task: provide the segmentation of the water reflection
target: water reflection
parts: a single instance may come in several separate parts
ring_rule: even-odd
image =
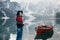
[[[56,19],[57,17],[56,22],[58,24],[60,24],[60,12],[57,12],[56,15]]]

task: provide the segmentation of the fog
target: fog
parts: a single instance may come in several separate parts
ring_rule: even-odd
[[[15,19],[16,19],[16,14],[18,10],[23,10],[24,13],[24,17],[23,18],[24,18],[24,23],[25,24],[23,29],[23,40],[34,40],[35,36],[36,36],[36,33],[35,33],[35,27],[37,27],[38,25],[42,25],[43,23],[44,25],[53,25],[54,26],[54,29],[53,30],[54,30],[54,33],[53,36],[50,39],[47,40],[60,40],[60,35],[59,34],[60,34],[60,29],[59,29],[60,28],[60,21],[59,21],[60,19],[56,19],[56,18],[60,18],[60,0],[0,0],[0,28],[1,30],[0,30],[0,40],[16,40],[16,33],[17,32],[16,29],[18,28],[16,27],[16,20]],[[6,19],[5,14],[9,19]],[[2,17],[5,17],[5,19],[2,19]],[[25,34],[25,33],[27,33]],[[29,37],[27,38],[27,37]],[[4,24],[3,23],[4,23]],[[2,24],[3,24],[3,25]]]

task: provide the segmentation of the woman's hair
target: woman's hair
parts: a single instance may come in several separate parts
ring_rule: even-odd
[[[18,11],[16,15],[18,16],[20,13],[21,12],[22,15],[23,13],[23,11],[19,11]]]

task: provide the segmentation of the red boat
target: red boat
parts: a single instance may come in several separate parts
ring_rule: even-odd
[[[37,27],[36,28],[36,34],[38,35],[49,32],[49,31],[53,30],[53,26],[42,25]]]

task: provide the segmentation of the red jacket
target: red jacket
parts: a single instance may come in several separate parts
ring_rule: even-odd
[[[21,16],[17,16],[16,21],[23,23],[23,20]]]

